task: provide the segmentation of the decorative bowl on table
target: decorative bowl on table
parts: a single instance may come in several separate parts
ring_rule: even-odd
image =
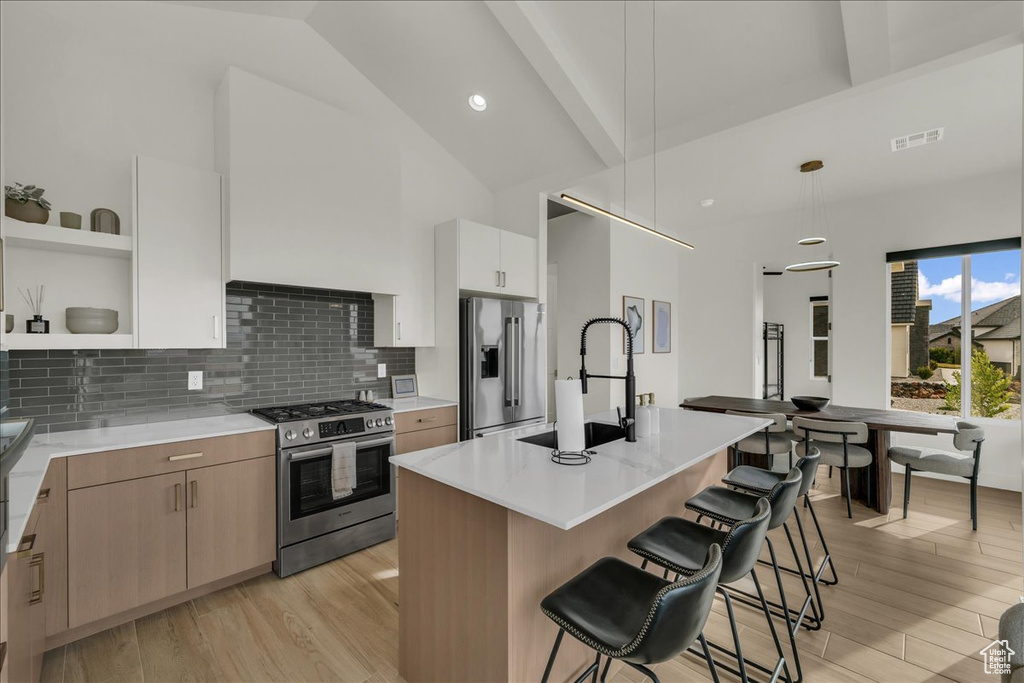
[[[76,334],[113,334],[119,327],[118,311],[109,309],[82,307],[67,307],[65,324],[69,332]]]
[[[791,401],[798,410],[817,412],[829,405],[830,399],[825,397],[807,396],[792,396]]]

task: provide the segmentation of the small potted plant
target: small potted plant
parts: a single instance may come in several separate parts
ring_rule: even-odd
[[[5,186],[5,215],[20,221],[44,224],[48,221],[51,204],[42,196],[46,190],[32,185],[23,185],[14,182],[13,186]]]

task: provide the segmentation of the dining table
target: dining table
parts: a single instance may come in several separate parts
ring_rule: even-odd
[[[822,420],[865,423],[869,431],[868,441],[865,445],[872,453],[873,458],[870,466],[850,470],[850,493],[853,498],[883,514],[888,513],[892,497],[891,470],[888,455],[893,433],[902,433],[932,435],[957,433],[957,420],[949,416],[892,409],[862,408],[829,404],[819,411],[799,410],[791,401],[730,396],[712,395],[685,399],[679,406],[685,409],[722,413],[733,411],[753,413],[782,413],[789,419],[800,417]],[[771,467],[768,456],[743,454],[744,461],[762,467]],[[729,448],[729,469],[736,466],[737,455],[734,448]]]

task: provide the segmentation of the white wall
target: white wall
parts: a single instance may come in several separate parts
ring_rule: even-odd
[[[682,322],[678,301],[679,283],[676,256],[677,247],[615,222],[581,213],[574,213],[548,221],[548,261],[558,264],[558,369],[560,377],[578,374],[580,329],[587,319],[598,316],[622,317],[622,296],[627,295],[644,299],[645,352],[633,357],[638,393],[655,393],[657,404],[671,406],[678,404],[679,332]],[[626,371],[626,357],[623,351],[623,333],[620,327],[603,326],[591,328],[588,338],[588,371],[621,375]],[[653,354],[652,309],[654,300],[672,303],[672,352]],[[587,412],[593,412],[623,405],[624,387],[621,381],[593,380],[586,404]]]
[[[679,343],[679,332],[684,320],[688,320],[678,304],[679,282],[678,253],[682,248],[622,224],[611,222],[611,275],[610,310],[613,316],[622,317],[622,296],[644,298],[644,322],[645,352],[634,357],[638,393],[655,393],[656,404],[675,407],[679,402],[678,365],[682,352]],[[653,300],[669,302],[672,306],[671,352],[655,354],[653,350]],[[622,332],[614,331],[612,347],[612,375],[625,373],[625,356],[622,351]],[[611,407],[622,404],[621,387],[614,387]]]
[[[1021,177],[1020,170],[970,178],[953,183],[829,204],[834,254],[843,264],[833,272],[833,399],[837,403],[887,409],[889,371],[888,274],[884,254],[891,251],[1018,236],[1021,232]],[[798,256],[793,243],[790,212],[758,218],[703,232],[694,238],[700,245],[699,259],[690,254],[679,255],[681,279],[680,295],[687,319],[701,322],[681,330],[685,350],[680,363],[680,390],[682,397],[714,393],[751,395],[751,384],[761,352],[749,325],[757,319],[755,298],[750,295],[760,274],[744,264],[771,262],[784,263]],[[982,472],[982,484],[1020,490],[1021,430],[1019,424],[991,421]],[[948,437],[916,437],[934,446],[948,447]],[[912,443],[911,437],[896,435],[896,443]]]
[[[120,214],[123,232],[131,232],[131,155],[141,154],[206,169],[214,169],[214,94],[229,64],[344,110],[376,127],[400,147],[401,181],[394,193],[403,226],[415,227],[416,249],[432,255],[434,225],[457,216],[491,224],[494,195],[303,21],[153,2],[3,2],[0,17],[4,91],[4,178],[43,185],[54,206],[50,223],[56,223],[58,210],[72,210],[87,216],[92,207],[108,207]],[[432,257],[416,275],[423,286],[432,286]],[[282,232],[282,255],[301,258],[300,251],[288,251],[286,227]]]
[[[810,298],[829,295],[828,273],[820,272],[806,273],[790,273],[763,276],[763,321],[784,323],[784,391],[786,400],[795,395],[830,396],[831,389],[827,380],[812,377],[812,345],[810,339]],[[763,367],[758,366],[758,384],[763,383]],[[774,363],[774,355],[770,356],[768,363]],[[760,356],[764,357],[762,343]]]
[[[548,221],[548,263],[557,265],[558,283],[556,291],[557,301],[548,313],[555,315],[554,326],[557,330],[557,368],[549,368],[548,377],[557,369],[558,378],[579,377],[580,361],[580,331],[587,319],[606,314],[611,278],[611,231],[608,219],[593,217],[580,213],[572,213]],[[587,369],[591,373],[610,374],[612,354],[608,328],[594,327],[588,335]],[[615,396],[621,404],[621,383],[614,384],[607,380],[594,380],[589,383],[584,402],[585,413],[590,414],[607,410]]]

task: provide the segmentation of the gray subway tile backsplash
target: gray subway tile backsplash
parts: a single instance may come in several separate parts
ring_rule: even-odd
[[[377,363],[387,363],[388,375],[415,373],[414,349],[373,348],[373,304],[371,294],[238,282],[227,284],[227,348],[206,350],[13,350],[0,355],[0,402],[9,407],[9,417],[35,417],[38,433],[235,413],[270,405],[356,397],[360,390],[372,390],[379,397],[390,397],[390,378],[377,379]],[[190,392],[186,388],[187,371],[203,371],[203,390]]]

